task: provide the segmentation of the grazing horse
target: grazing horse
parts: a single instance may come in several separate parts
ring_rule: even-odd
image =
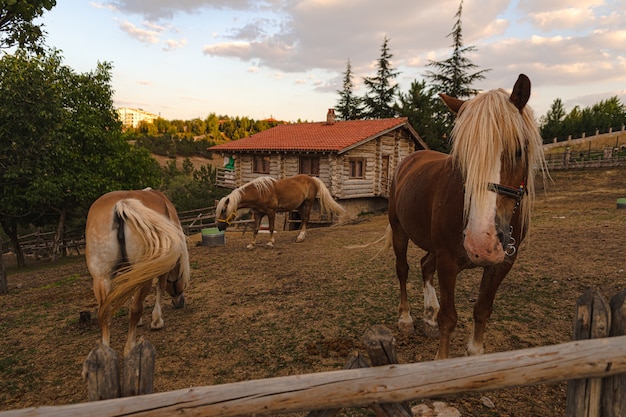
[[[454,295],[457,276],[462,269],[480,267],[484,268],[477,299],[473,312],[473,330],[467,348],[467,354],[474,355],[484,353],[484,335],[486,323],[491,314],[496,291],[516,260],[518,249],[528,230],[532,200],[534,196],[534,174],[538,168],[545,175],[545,162],[542,150],[542,140],[530,109],[526,105],[530,95],[530,80],[521,73],[510,95],[502,89],[488,91],[465,102],[443,94],[441,98],[457,116],[452,133],[452,147],[450,155],[427,150],[415,152],[403,160],[396,169],[390,192],[388,211],[389,225],[385,234],[387,247],[393,246],[396,258],[396,270],[400,285],[399,328],[405,332],[414,332],[414,326],[407,297],[406,283],[408,276],[407,247],[410,240],[428,253],[421,259],[424,299],[424,333],[440,336],[436,359],[449,358],[450,337],[457,323]],[[435,272],[438,276],[441,301],[439,305],[433,283]]]
[[[140,322],[145,298],[150,291],[153,279],[158,277],[155,306],[152,314],[151,329],[163,329],[161,298],[165,291],[169,293],[175,308],[184,307],[184,291],[188,283],[190,271],[186,237],[183,232],[174,206],[161,192],[150,189],[128,191],[113,191],[102,196],[93,203],[88,213],[86,227],[86,262],[93,279],[93,290],[98,306],[98,314],[103,344],[109,346],[111,315],[132,296],[128,336],[124,351],[125,357],[135,344],[137,326]]]
[[[335,202],[325,184],[318,178],[303,174],[279,180],[270,177],[259,177],[233,191],[227,196],[221,199],[217,205],[216,210],[217,225],[219,230],[225,230],[236,217],[239,209],[247,208],[253,211],[255,223],[252,241],[247,247],[251,249],[256,246],[256,239],[262,218],[267,214],[269,223],[270,240],[266,245],[273,247],[275,241],[274,234],[275,216],[277,212],[288,212],[294,210],[298,210],[301,220],[301,227],[296,242],[301,242],[305,239],[307,226],[315,199],[319,196],[321,213],[329,214],[333,213],[340,214],[344,212],[343,207]]]

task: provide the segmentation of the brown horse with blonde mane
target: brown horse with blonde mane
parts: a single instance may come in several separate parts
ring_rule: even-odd
[[[103,344],[109,346],[111,315],[132,297],[128,336],[124,351],[125,357],[135,345],[136,329],[141,319],[144,301],[151,288],[153,279],[158,278],[155,304],[152,314],[151,329],[156,330],[164,327],[160,305],[162,296],[167,290],[176,309],[184,306],[184,291],[189,281],[190,268],[186,237],[183,232],[174,206],[161,192],[150,189],[128,191],[115,191],[103,195],[92,204],[88,214],[86,226],[86,262],[93,279],[93,289],[97,304]]]
[[[267,245],[273,247],[275,242],[274,234],[275,220],[276,213],[297,210],[300,216],[301,222],[300,232],[297,237],[296,242],[302,242],[305,238],[311,210],[316,199],[318,196],[321,213],[328,215],[344,213],[344,209],[333,198],[323,181],[318,178],[303,174],[279,180],[271,177],[259,177],[236,189],[220,200],[216,208],[216,217],[219,230],[225,230],[237,216],[237,212],[242,209],[252,209],[255,221],[252,242],[248,245],[250,249],[255,247],[256,239],[262,218],[267,215],[269,224],[270,240]]]
[[[492,312],[493,301],[500,284],[512,267],[518,254],[518,249],[528,230],[534,191],[534,176],[537,169],[544,173],[545,165],[542,149],[542,140],[527,103],[530,96],[530,81],[523,73],[518,79],[510,95],[502,89],[492,90],[465,101],[441,94],[444,102],[457,116],[452,133],[452,149],[450,155],[427,150],[414,152],[398,165],[392,184],[389,200],[389,225],[386,235],[387,246],[393,246],[396,258],[396,270],[400,285],[399,326],[402,331],[413,332],[414,326],[407,297],[406,283],[408,276],[407,248],[409,240],[428,253],[421,259],[424,299],[424,329],[427,334],[439,335],[438,359],[449,358],[450,337],[457,324],[454,292],[458,273],[463,269],[480,267],[484,269],[473,313],[473,329],[466,351],[471,355],[483,353],[485,326]],[[438,301],[433,281],[435,273],[438,277],[441,305]]]

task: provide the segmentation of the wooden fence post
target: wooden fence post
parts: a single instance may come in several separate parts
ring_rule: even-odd
[[[148,341],[142,338],[131,351],[124,361],[124,377],[123,377],[121,394],[123,397],[147,394],[153,393],[153,386],[156,352],[154,346]]]
[[[611,377],[603,378],[602,417],[615,417],[626,416],[626,374],[619,374]],[[626,288],[611,298],[610,306],[611,308],[611,323],[609,336],[613,337],[626,335]]]
[[[588,289],[577,301],[574,322],[574,329],[573,340],[583,340],[608,337],[610,324],[610,309],[603,297],[595,289]],[[565,417],[600,417],[602,378],[568,380],[566,409]]]
[[[118,369],[118,362],[116,352],[108,346],[103,345],[100,340],[96,346],[90,353],[83,364],[82,377],[88,381],[88,397],[89,401],[96,401],[117,398],[119,398],[120,392]]]
[[[398,360],[397,353],[394,346],[394,339],[390,330],[383,325],[375,325],[367,329],[362,339],[362,345],[367,352],[373,366],[380,366],[398,364]],[[407,402],[400,402],[396,403],[382,403],[369,406],[375,412],[378,417],[398,416],[399,417],[412,417],[413,415],[410,406]]]
[[[383,325],[374,325],[366,330],[362,338],[362,345],[368,355],[373,366],[380,366],[398,364],[398,359],[394,344],[394,339],[390,330]],[[375,412],[378,417],[412,417],[413,415],[408,402],[402,402],[398,403],[381,403],[368,406]],[[357,350],[350,357],[344,369],[356,369],[369,367],[369,364]],[[308,413],[307,417],[332,417],[339,413],[340,409],[328,409],[322,410],[312,411]]]

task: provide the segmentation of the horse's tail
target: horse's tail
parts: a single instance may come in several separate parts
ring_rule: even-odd
[[[142,204],[138,199],[124,199],[116,203],[114,207],[114,215],[118,221],[120,230],[127,226],[129,231],[139,243],[143,251],[138,260],[134,260],[121,270],[120,274],[114,279],[112,291],[108,294],[99,310],[99,320],[107,320],[103,313],[110,308],[112,314],[126,302],[132,295],[135,289],[153,279],[171,271],[178,265],[178,279],[183,279],[183,289],[188,285],[190,273],[189,258],[187,247],[187,240],[179,224],[158,213]],[[126,243],[121,241],[122,246]]]
[[[352,249],[361,249],[378,244],[384,241],[384,245],[376,255],[375,257],[379,255],[383,250],[389,249],[392,247],[393,239],[393,230],[390,224],[388,224],[384,235],[376,241],[361,245],[350,245],[345,248]]]
[[[318,184],[318,196],[320,203],[320,208],[321,212],[327,215],[333,213],[338,214],[342,214],[346,212],[345,208],[335,201],[332,196],[330,192],[326,186],[323,181],[316,177],[310,177]]]

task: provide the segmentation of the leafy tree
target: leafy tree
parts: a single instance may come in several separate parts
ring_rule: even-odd
[[[374,77],[364,77],[364,83],[367,90],[363,99],[364,107],[364,116],[367,118],[384,118],[395,117],[394,103],[398,87],[394,80],[400,72],[393,70],[390,60],[394,56],[390,53],[388,44],[389,40],[386,35],[381,48],[381,55],[377,63],[377,75]]]
[[[428,145],[430,149],[442,151],[448,151],[448,142],[446,139],[446,128],[444,120],[438,112],[443,111],[439,98],[434,96],[431,88],[427,88],[425,81],[421,81],[414,80],[411,84],[410,88],[406,94],[399,92],[399,99],[396,105],[396,112],[400,115],[408,118],[409,122]]]
[[[550,142],[553,138],[557,138],[563,135],[563,121],[566,115],[566,112],[562,100],[558,98],[553,101],[553,102],[546,115],[540,118],[541,130],[541,134],[544,141]]]
[[[350,60],[348,60],[345,73],[344,72],[343,86],[343,90],[337,91],[340,97],[336,107],[337,117],[341,120],[357,120],[361,118],[363,110],[362,107],[362,98],[355,96],[353,91],[354,87],[352,69]]]
[[[560,98],[555,99],[547,113],[540,118],[540,126],[542,136],[546,142],[552,142],[555,137],[558,141],[565,140],[570,136],[575,137],[584,134],[588,136],[595,135],[596,131],[607,132],[609,128],[620,129],[622,125],[626,124],[626,107],[622,104],[616,95],[608,99],[600,101],[592,106],[583,108],[576,106],[567,114]]]
[[[56,222],[57,242],[65,226],[66,218],[72,214],[84,215],[91,202],[103,193],[116,189],[154,187],[159,186],[160,172],[158,164],[145,149],[134,149],[122,136],[120,123],[112,102],[111,65],[100,63],[95,71],[79,75],[62,64],[60,55],[54,50],[49,56],[41,55],[32,56],[21,50],[14,55],[4,55],[0,62],[0,158],[0,224],[13,243],[20,267],[25,263],[17,239],[18,227],[41,226]]]
[[[477,94],[479,91],[471,87],[472,84],[485,78],[485,73],[491,69],[485,69],[473,72],[478,67],[465,56],[471,52],[476,51],[476,48],[472,46],[464,46],[462,36],[462,22],[461,20],[463,1],[461,1],[455,16],[456,20],[451,33],[446,36],[452,37],[453,41],[452,47],[453,51],[451,57],[443,61],[430,61],[428,66],[434,68],[434,71],[427,71],[426,76],[431,82],[435,92],[447,94],[460,99],[468,98]]]
[[[50,11],[56,4],[56,0],[0,0],[0,49],[4,49],[17,46],[38,52],[42,52],[42,42],[43,36],[42,25],[33,24],[33,20],[43,15],[44,11]]]
[[[185,211],[205,207],[210,207],[214,205],[214,201],[219,199],[229,192],[214,186],[216,174],[216,169],[208,165],[203,165],[196,170],[189,159],[185,159],[182,164],[182,168],[178,168],[176,161],[170,161],[163,169],[163,185],[162,190],[175,206],[178,211]]]

